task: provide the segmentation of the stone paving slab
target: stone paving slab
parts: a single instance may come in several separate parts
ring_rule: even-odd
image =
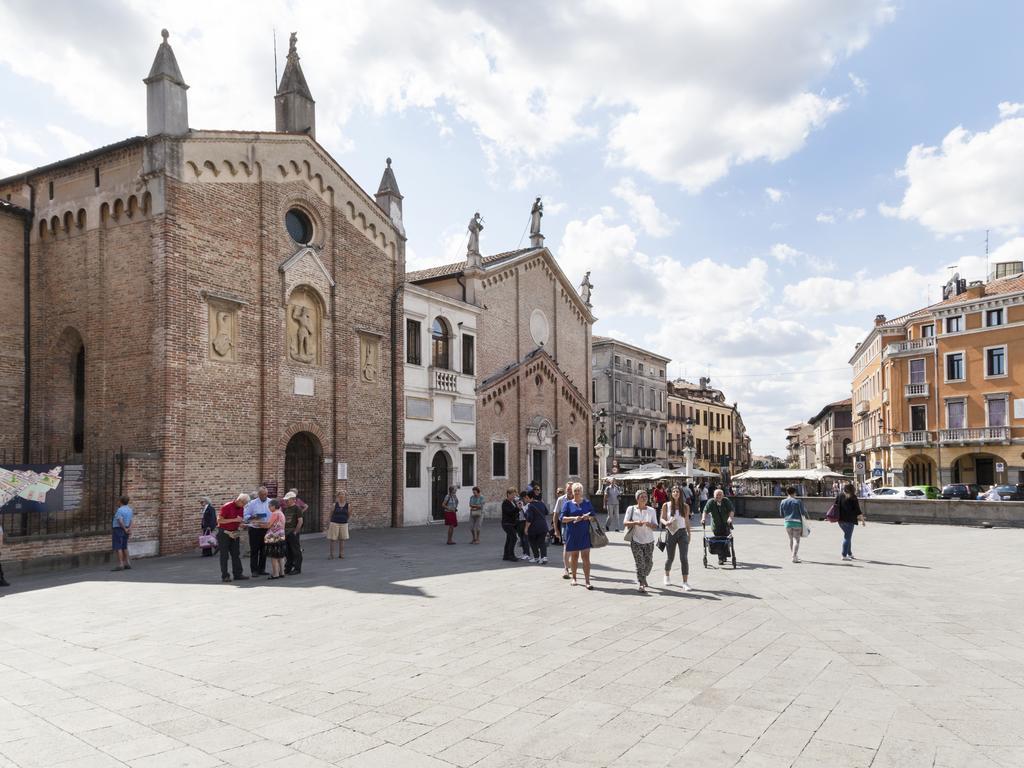
[[[86,570],[26,577],[0,594],[0,768],[211,766],[500,768],[693,765],[750,768],[857,767],[1016,768],[1024,764],[1024,614],[1021,610],[1024,530],[989,530],[935,526],[870,525],[855,532],[856,562],[839,560],[840,531],[820,522],[803,545],[804,563],[789,563],[784,530],[776,520],[744,520],[736,528],[739,569],[702,568],[699,536],[690,546],[692,593],[659,586],[664,556],[656,552],[651,595],[636,592],[630,550],[616,534],[610,547],[594,552],[594,592],[561,580],[558,549],[547,566],[500,562],[501,533],[493,522],[484,527],[484,545],[446,547],[440,527],[356,532],[345,560],[328,560],[322,538],[306,537],[305,573],[272,584],[262,579],[221,585],[216,561],[196,556],[139,560],[130,573]]]

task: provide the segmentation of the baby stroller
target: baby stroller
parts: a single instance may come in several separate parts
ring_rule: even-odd
[[[731,563],[734,570],[737,566],[733,533],[731,527],[728,535],[724,537],[717,537],[708,533],[705,525],[702,524],[703,540],[703,566],[708,569],[708,556],[709,552],[714,555],[727,560],[731,558]]]

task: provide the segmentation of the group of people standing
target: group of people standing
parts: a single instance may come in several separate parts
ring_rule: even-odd
[[[266,487],[260,486],[255,497],[242,493],[216,510],[208,496],[200,500],[202,510],[200,543],[203,556],[211,556],[218,550],[222,582],[239,581],[258,576],[266,576],[271,580],[301,574],[303,562],[301,535],[308,505],[298,497],[296,488],[289,490],[282,499],[270,498]],[[327,534],[331,559],[337,546],[338,557],[344,557],[344,543],[349,537],[349,506],[343,491],[338,493]],[[241,558],[241,533],[247,531],[249,550],[249,576],[245,575]],[[268,559],[271,571],[266,572]],[[231,574],[227,569],[230,560]]]

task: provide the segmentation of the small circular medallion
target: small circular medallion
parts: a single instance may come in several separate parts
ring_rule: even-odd
[[[533,340],[540,346],[546,345],[549,337],[550,329],[547,317],[541,309],[534,309],[530,318],[530,329]]]

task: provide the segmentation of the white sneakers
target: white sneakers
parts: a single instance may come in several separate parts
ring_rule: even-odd
[[[547,557],[543,557],[539,559],[540,564],[546,564],[548,563],[548,559]]]
[[[681,586],[682,590],[686,592],[692,591],[692,587],[687,583],[683,582]]]
[[[670,586],[670,583],[671,584],[669,575],[666,574],[664,577],[664,582],[663,582],[665,586]]]
[[[529,555],[524,554],[518,559],[525,561],[531,561],[532,557]]]
[[[793,556],[792,561],[794,563],[799,563],[801,562],[799,558],[797,556]]]

